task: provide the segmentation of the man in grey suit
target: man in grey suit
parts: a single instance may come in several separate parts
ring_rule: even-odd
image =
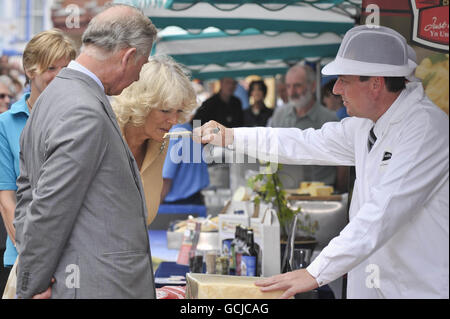
[[[154,280],[146,221],[146,212],[144,194],[137,166],[132,155],[123,139],[107,96],[120,94],[122,90],[138,79],[141,68],[147,62],[157,29],[138,9],[124,5],[115,5],[98,14],[90,23],[82,37],[83,45],[79,57],[60,72],[40,96],[22,133],[20,161],[21,173],[18,179],[17,204],[15,221],[17,246],[19,254],[17,278],[17,294],[19,298],[43,297],[62,298],[155,298]]]

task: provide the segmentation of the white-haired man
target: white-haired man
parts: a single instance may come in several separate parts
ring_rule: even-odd
[[[123,139],[107,95],[117,95],[133,82],[138,80],[141,68],[147,62],[156,33],[156,29],[149,19],[134,7],[123,5],[114,5],[93,18],[82,37],[83,46],[79,57],[62,70],[41,94],[23,131],[21,139],[20,172],[17,195],[18,201],[15,220],[17,249],[19,253],[17,279],[17,294],[19,298],[42,297],[63,298],[156,298],[146,222],[146,210],[143,190],[138,168],[132,154]]]
[[[449,118],[425,96],[421,82],[409,82],[405,79],[413,73],[415,67],[408,60],[408,50],[406,40],[394,30],[384,27],[372,29],[361,25],[348,31],[343,40],[336,59],[325,67],[321,73],[339,76],[333,92],[341,95],[350,117],[339,122],[327,123],[319,130],[309,129],[305,130],[283,128],[229,129],[212,122],[198,129],[194,134],[203,136],[201,141],[224,145],[231,145],[238,151],[252,151],[256,148],[259,154],[270,154],[274,145],[278,145],[278,159],[285,163],[318,163],[332,165],[356,165],[356,180],[349,214],[351,222],[328,244],[308,267],[258,281],[262,291],[283,290],[286,298],[328,283],[348,273],[347,293],[349,298],[449,298]],[[218,127],[221,132],[215,135],[212,129]]]

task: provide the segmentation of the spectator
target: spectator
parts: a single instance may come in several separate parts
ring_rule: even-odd
[[[277,98],[276,103],[276,108],[282,107],[282,106],[286,105],[289,101],[286,85],[285,80],[285,75],[281,75],[276,77],[276,94]]]
[[[167,152],[168,140],[163,137],[177,123],[186,121],[187,117],[197,105],[195,92],[188,77],[180,65],[169,57],[161,56],[153,56],[142,69],[139,80],[123,91],[121,95],[113,99],[112,104],[124,137],[137,163],[144,188],[147,210],[147,226],[151,223],[156,216],[160,202],[163,185],[162,171]]]
[[[268,119],[272,116],[273,110],[266,107],[264,100],[266,96],[267,92],[267,87],[263,80],[256,81],[252,81],[249,86],[249,94],[251,105],[249,108],[244,111],[244,126],[250,127],[259,126],[266,126]]]
[[[10,76],[14,78],[18,75],[23,75],[23,71],[20,66],[20,65],[17,61],[13,62],[10,61],[8,55],[4,55],[0,57],[0,75],[5,75]]]
[[[0,114],[5,112],[9,109],[11,101],[12,101],[13,97],[11,92],[9,88],[5,83],[0,80]]]
[[[316,101],[315,95],[316,89],[316,77],[315,72],[310,66],[299,63],[290,68],[287,73],[285,79],[289,101],[286,106],[275,110],[270,123],[271,127],[294,127],[302,129],[312,128],[317,129],[321,128],[323,124],[332,121],[339,121],[334,112],[330,111]],[[304,165],[297,167],[290,167],[286,165],[281,169],[295,181],[290,187],[298,187],[301,181],[321,181],[328,185],[332,185],[338,188],[342,188],[341,184],[346,184],[347,180],[344,176],[342,181],[337,181],[337,168],[333,166]]]
[[[233,96],[237,83],[233,78],[224,78],[220,80],[220,88],[219,92],[208,99],[203,103],[194,116],[194,120],[200,120],[202,124],[212,120],[214,120],[229,127],[235,127],[242,126],[244,122],[243,117],[243,112],[241,103],[237,97]]]
[[[15,224],[17,249],[19,253],[17,273],[17,294],[19,298],[39,297],[66,298],[156,298],[147,228],[145,198],[138,169],[132,154],[121,136],[119,127],[107,96],[118,95],[132,83],[138,80],[142,66],[147,62],[157,30],[147,16],[132,6],[117,4],[109,6],[92,19],[83,34],[81,54],[58,74],[43,92],[35,104],[21,136],[20,176],[17,180],[18,189]],[[76,277],[71,281],[67,280],[70,272]]]
[[[336,82],[336,79],[332,79],[323,85],[321,94],[322,98],[322,104],[326,106],[330,110],[336,112],[336,115],[340,121],[344,118],[349,116],[346,111],[346,107],[343,104],[342,98],[340,95],[336,95],[332,92],[334,86]]]
[[[204,199],[201,191],[205,188],[209,186],[209,178],[208,167],[201,156],[202,145],[196,143],[189,137],[182,137],[170,140],[169,146],[163,169],[163,188],[161,196],[162,200],[165,204],[175,204],[182,205],[186,204],[199,205],[204,205]],[[189,121],[183,124],[175,125],[172,129],[173,132],[182,131],[193,131],[192,123]],[[195,152],[200,155],[196,157]]]
[[[234,91],[233,95],[239,99],[241,103],[241,107],[243,111],[249,108],[249,95],[248,93],[246,84],[244,80],[242,80],[238,82],[237,81],[236,88]]]

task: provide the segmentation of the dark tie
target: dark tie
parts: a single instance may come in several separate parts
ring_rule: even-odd
[[[377,139],[377,138],[373,130],[373,126],[372,129],[370,131],[368,138],[368,151],[370,152]]]

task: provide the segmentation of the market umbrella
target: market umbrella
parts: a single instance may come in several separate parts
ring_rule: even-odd
[[[152,54],[167,54],[190,69],[194,77],[203,79],[216,78],[227,75],[243,77],[250,74],[269,75],[284,73],[289,66],[298,61],[305,59],[319,60],[335,56],[344,33],[354,25],[354,17],[330,10],[349,1],[328,0],[312,1],[257,1],[246,0],[238,1],[191,1],[121,0],[116,2],[132,4],[143,9],[144,13],[152,19],[160,31]],[[262,4],[273,5],[284,5],[284,7],[274,11],[268,9]],[[235,8],[225,11],[219,5],[235,4]],[[177,5],[184,5],[184,10],[173,10]],[[354,8],[351,14],[357,15],[358,10]]]

